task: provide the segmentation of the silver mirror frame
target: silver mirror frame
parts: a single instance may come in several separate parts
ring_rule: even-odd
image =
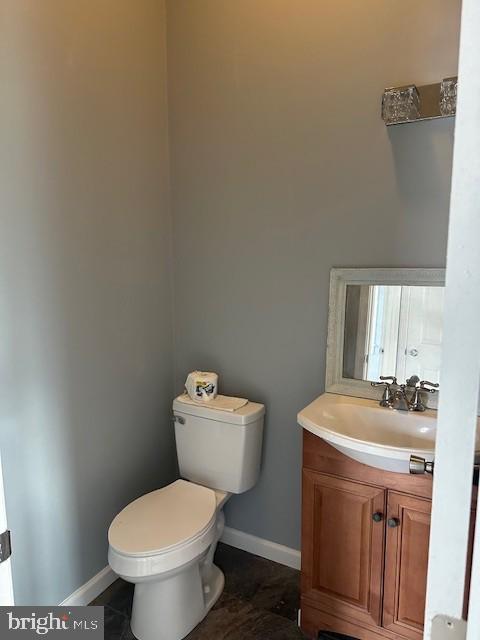
[[[333,268],[330,274],[330,286],[325,388],[326,392],[370,399],[379,399],[383,390],[371,386],[369,381],[358,380],[343,377],[343,362],[346,290],[347,285],[394,285],[445,286],[445,269],[391,268]],[[429,408],[437,409],[438,404],[438,394],[433,394],[429,399]]]

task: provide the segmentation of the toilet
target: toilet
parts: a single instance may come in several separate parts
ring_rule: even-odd
[[[235,411],[223,411],[199,404],[186,403],[183,395],[173,401],[176,446],[181,479],[138,498],[124,508],[112,521],[108,534],[109,546],[108,557],[110,566],[117,575],[135,585],[131,623],[132,632],[140,640],[181,640],[202,620],[221,595],[224,584],[224,574],[213,564],[213,556],[224,527],[223,507],[231,495],[246,492],[255,485],[259,476],[263,431],[264,405],[250,402]]]

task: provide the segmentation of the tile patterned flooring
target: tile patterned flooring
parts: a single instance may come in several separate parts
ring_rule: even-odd
[[[295,570],[220,543],[216,551],[215,561],[225,574],[226,581],[223,594],[205,619],[187,636],[186,640],[303,640],[304,636],[298,628],[296,622],[299,603],[299,572]],[[90,604],[105,606],[105,640],[135,640],[129,625],[134,585],[118,580]],[[334,640],[334,636],[324,636],[324,640]]]

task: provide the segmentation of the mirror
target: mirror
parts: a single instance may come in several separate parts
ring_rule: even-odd
[[[343,377],[371,381],[379,380],[380,376],[394,376],[402,382],[414,375],[418,375],[423,380],[438,383],[440,373],[444,295],[444,286],[368,285],[347,285],[346,290],[344,342],[343,359]]]
[[[444,269],[333,269],[331,273],[326,378],[326,391],[375,399],[379,396],[379,389],[371,386],[370,382],[379,380],[380,376],[395,376],[401,384],[415,374],[422,380],[439,383],[441,357],[445,274]],[[437,399],[437,393],[431,398],[430,406],[436,407]]]

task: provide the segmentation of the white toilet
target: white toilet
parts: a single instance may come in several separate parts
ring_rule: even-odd
[[[181,396],[173,401],[176,445],[181,479],[163,488],[144,495],[131,503],[116,516],[109,529],[109,563],[114,572],[125,580],[135,584],[131,624],[132,631],[139,640],[181,640],[202,620],[223,591],[224,575],[213,563],[213,555],[224,526],[223,506],[232,493],[243,493],[255,485],[259,475],[263,429],[264,405],[251,402],[232,412],[182,402]]]

